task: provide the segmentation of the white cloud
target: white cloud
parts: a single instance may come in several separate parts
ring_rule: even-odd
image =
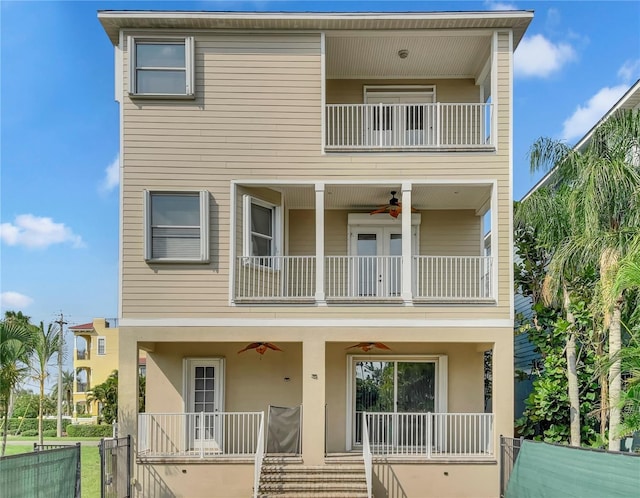
[[[7,291],[0,294],[0,307],[4,309],[20,309],[28,307],[34,300],[28,296],[15,292],[11,291]]]
[[[490,0],[487,0],[484,2],[487,9],[496,11],[513,10],[518,10],[515,4],[503,2],[494,1]]]
[[[70,242],[74,248],[84,247],[84,243],[79,235],[74,234],[72,230],[63,223],[55,223],[51,218],[45,217],[38,217],[31,214],[23,214],[16,217],[13,223],[2,223],[0,226],[0,239],[9,246],[20,245],[30,248],[45,248],[53,244]]]
[[[103,193],[108,193],[119,185],[120,175],[119,166],[120,168],[120,158],[118,154],[115,159],[105,168],[105,176],[102,181],[99,190]]]
[[[575,59],[576,55],[575,51],[571,45],[567,43],[561,43],[555,44],[540,34],[523,38],[514,55],[514,68],[516,76],[527,77],[538,77],[545,78],[558,71],[567,63]]]
[[[585,106],[579,106],[575,111],[563,124],[562,139],[569,140],[582,137],[587,131],[593,127],[597,122],[622,96],[628,89],[628,85],[623,84],[612,87],[605,87],[601,89],[592,97],[588,101]]]
[[[627,60],[619,70],[617,75],[626,83],[630,83],[634,81],[640,77],[640,58],[635,60]]]

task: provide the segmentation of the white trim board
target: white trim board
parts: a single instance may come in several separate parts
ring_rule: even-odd
[[[324,328],[347,327],[392,328],[404,327],[409,328],[423,328],[427,327],[450,328],[498,328],[513,327],[513,320],[509,319],[406,319],[334,319],[318,318],[314,319],[250,318],[120,318],[119,327],[257,327],[261,328],[272,327],[320,327]]]

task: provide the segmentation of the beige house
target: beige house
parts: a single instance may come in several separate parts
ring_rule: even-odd
[[[499,495],[498,436],[513,434],[512,156],[512,55],[534,14],[528,11],[474,12],[313,14],[101,11],[98,17],[115,47],[116,98],[121,110],[120,380],[120,421],[120,432],[134,436],[134,496],[201,497],[296,496],[487,497]],[[138,414],[135,375],[139,350],[147,351],[147,413]],[[490,392],[485,396],[485,352],[492,352]],[[492,254],[484,255],[483,235],[490,225]],[[492,400],[491,412],[485,412],[486,397]]]

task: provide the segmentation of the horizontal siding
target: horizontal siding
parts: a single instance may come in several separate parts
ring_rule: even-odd
[[[509,295],[510,290],[508,257],[510,200],[509,147],[509,107],[508,49],[499,55],[499,87],[496,99],[500,129],[497,153],[343,154],[322,154],[322,95],[320,37],[316,34],[292,34],[238,35],[197,33],[195,61],[196,98],[192,101],[160,101],[124,99],[123,161],[123,263],[122,316],[128,318],[187,317],[287,317],[291,318],[396,316],[406,318],[502,318],[510,316]],[[230,205],[231,180],[256,179],[311,180],[352,180],[361,178],[388,180],[396,185],[404,179],[445,179],[449,181],[482,179],[498,181],[499,210],[497,254],[500,258],[500,306],[370,307],[327,307],[323,308],[228,306]],[[206,190],[211,194],[210,213],[211,263],[202,265],[146,264],[143,259],[143,189]],[[424,213],[421,248],[464,255],[480,253],[479,219],[470,213],[448,214],[450,225]],[[289,254],[315,253],[315,212],[299,210],[289,212]],[[325,216],[326,255],[347,254],[346,211],[326,211]],[[438,101],[477,101],[477,88],[467,80],[435,82]],[[364,81],[327,81],[328,100],[350,98]],[[238,188],[235,217],[239,220],[234,234],[238,255],[242,247],[242,194],[250,191]],[[250,193],[269,201],[267,189]],[[124,56],[124,78],[127,83],[127,52]],[[449,236],[453,245],[444,242]]]

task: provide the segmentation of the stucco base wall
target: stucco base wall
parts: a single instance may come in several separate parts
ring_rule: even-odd
[[[495,498],[499,496],[499,467],[496,463],[478,464],[439,464],[393,463],[373,462],[373,493],[376,498]]]
[[[134,498],[209,498],[213,497],[236,498],[246,498],[252,496],[253,488],[253,464],[219,464],[204,463],[200,464],[138,464],[134,466],[135,483],[132,489]]]

